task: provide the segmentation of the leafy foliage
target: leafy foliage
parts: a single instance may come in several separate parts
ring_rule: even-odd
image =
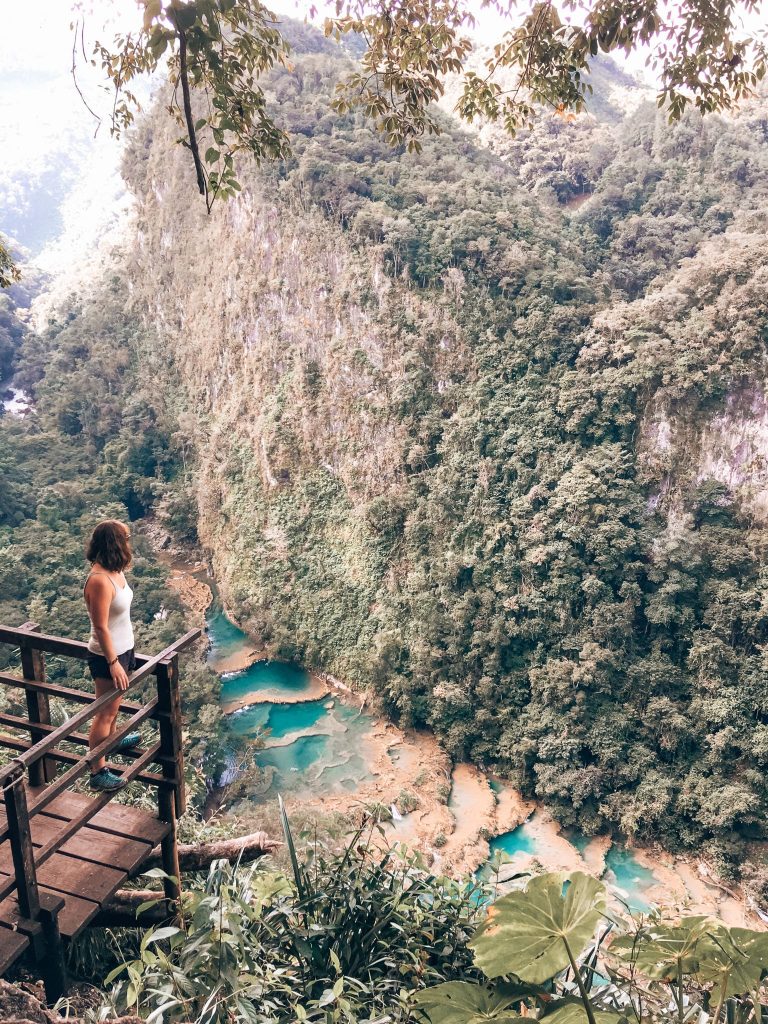
[[[594,878],[586,890],[583,875],[547,875],[531,880],[513,904],[491,904],[481,924],[488,891],[428,874],[415,858],[371,845],[361,828],[338,854],[328,857],[316,843],[306,862],[295,858],[293,880],[266,867],[234,870],[222,862],[212,867],[203,889],[186,891],[182,926],[151,929],[143,935],[135,958],[125,961],[107,977],[107,986],[117,980],[103,1008],[132,1011],[152,1019],[213,1024],[246,1021],[399,1021],[428,1021],[432,1024],[507,1024],[527,1018],[557,1024],[616,1024],[627,1021],[658,1021],[681,1024],[715,1005],[714,1024],[722,1014],[745,1023],[764,995],[766,933],[728,927],[713,919],[691,918],[670,926],[654,917],[626,923],[612,917],[611,926],[625,930],[604,953],[595,937],[606,917],[606,892]],[[512,969],[518,964],[530,975],[530,934],[551,931],[552,921],[570,955],[535,957],[538,983],[527,982]],[[659,943],[665,952],[674,947],[679,970],[659,974],[654,968]],[[492,934],[504,975],[495,962],[486,971],[484,943]],[[593,986],[595,971],[602,973],[604,985]]]
[[[136,958],[115,969],[106,984],[121,979],[109,996],[113,1008],[163,1014],[165,1020],[207,1022],[300,1020],[337,1021],[375,1020],[382,1013],[402,1022],[410,1018],[408,990],[446,979],[475,976],[465,941],[480,912],[475,885],[430,875],[416,857],[392,851],[382,858],[379,846],[371,842],[371,826],[354,834],[340,853],[328,854],[316,843],[307,862],[295,862],[295,878],[255,867],[233,869],[221,862],[212,867],[203,890],[186,890],[182,929],[166,928],[145,932]]]
[[[729,1],[716,8],[687,0],[665,6],[592,0],[569,4],[562,13],[550,3],[540,2],[524,13],[505,0],[483,0],[483,5],[511,22],[480,74],[476,69],[475,47],[466,30],[474,25],[476,9],[468,2],[405,0],[393,6],[364,0],[339,1],[324,26],[327,36],[360,36],[366,41],[358,69],[350,70],[332,105],[340,113],[360,105],[389,143],[420,153],[422,136],[442,131],[432,106],[444,95],[447,76],[459,76],[464,86],[455,111],[466,120],[502,121],[510,134],[531,122],[538,105],[560,113],[583,111],[592,86],[586,79],[597,53],[648,46],[661,81],[658,103],[674,122],[691,103],[702,112],[729,110],[750,94],[765,75],[767,55],[764,33],[748,37],[739,25],[740,6],[755,14],[761,0]],[[247,149],[257,158],[286,156],[289,139],[268,111],[258,77],[287,58],[286,44],[268,8],[254,0],[142,0],[143,22],[140,31],[116,38],[112,47],[98,43],[95,51],[115,91],[113,130],[118,132],[132,122],[136,98],[129,88],[137,76],[154,72],[165,54],[171,83],[181,88],[181,102],[174,91],[168,110],[186,127],[183,143],[191,150],[199,190],[209,210],[217,194],[232,195],[240,188],[233,155]],[[201,117],[193,113],[191,88],[201,89],[207,100]],[[214,139],[202,159],[199,132],[208,130]]]
[[[116,135],[133,123],[137,98],[131,90],[134,78],[157,71],[162,61],[174,90],[169,110],[187,133],[181,141],[192,152],[199,192],[204,196],[208,210],[217,196],[233,196],[240,188],[233,163],[238,152],[247,151],[257,158],[285,156],[288,141],[266,109],[265,98],[257,79],[277,63],[286,61],[287,49],[268,9],[256,0],[195,0],[183,4],[173,0],[143,0],[143,23],[139,31],[116,38],[114,51],[100,43],[94,50],[116,93],[111,126]],[[201,109],[197,114],[193,111],[192,90],[200,92]],[[209,143],[201,156],[206,137]]]
[[[0,288],[7,288],[20,280],[20,272],[7,245],[0,238]]]

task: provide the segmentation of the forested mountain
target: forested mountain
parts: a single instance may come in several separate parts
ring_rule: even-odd
[[[331,113],[329,101],[347,60],[325,46],[271,77],[270,95],[294,141],[291,160],[258,170],[243,165],[241,197],[206,212],[190,201],[191,169],[161,108],[143,122],[129,146],[123,171],[137,203],[132,239],[102,292],[63,315],[68,321],[26,341],[21,382],[35,390],[43,425],[84,455],[102,460],[117,498],[137,517],[152,508],[177,531],[200,534],[230,606],[278,652],[370,690],[401,722],[434,728],[452,755],[495,768],[588,833],[606,828],[680,847],[706,842],[726,860],[765,829],[768,710],[763,649],[768,638],[764,361],[767,335],[768,103],[748,101],[736,117],[688,115],[672,128],[650,103],[619,120],[542,118],[534,130],[493,149],[451,124],[417,156],[390,149],[359,114]],[[25,492],[18,467],[3,529],[9,541],[51,512],[53,485],[44,502]],[[27,425],[18,460],[21,467],[38,428]]]

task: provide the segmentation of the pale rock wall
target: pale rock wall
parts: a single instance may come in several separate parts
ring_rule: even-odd
[[[245,175],[243,192],[237,200],[216,203],[209,217],[189,186],[188,154],[172,144],[169,128],[156,118],[153,138],[135,153],[127,171],[137,197],[137,241],[134,296],[177,362],[184,387],[180,413],[197,449],[201,541],[211,552],[224,597],[236,604],[235,584],[267,570],[267,562],[287,562],[298,541],[287,536],[280,510],[295,491],[297,503],[307,502],[302,483],[340,487],[350,514],[327,534],[337,553],[340,574],[359,571],[353,552],[365,538],[364,505],[377,495],[398,493],[409,426],[397,415],[398,391],[407,384],[413,361],[413,335],[392,325],[399,321],[416,322],[429,347],[421,355],[436,389],[466,373],[467,355],[461,335],[446,306],[423,303],[405,282],[394,281],[384,272],[375,251],[358,252],[343,231],[318,210],[280,196],[279,188]]]

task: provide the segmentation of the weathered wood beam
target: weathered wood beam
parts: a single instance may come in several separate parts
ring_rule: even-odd
[[[179,863],[182,873],[186,872],[207,870],[215,860],[226,860],[232,862],[248,863],[274,851],[282,844],[272,839],[263,830],[245,836],[201,844],[178,844]],[[161,849],[158,845],[141,865],[138,874],[162,865]]]
[[[168,903],[162,890],[137,889],[133,890],[118,890],[102,907],[99,912],[89,923],[89,927],[151,927],[169,922]],[[178,849],[183,870],[205,870],[216,860],[225,859],[232,862],[246,863],[272,851],[281,844],[261,831],[242,837],[205,844],[181,844]],[[158,846],[142,865],[142,871],[161,863],[161,850]],[[137,912],[140,906],[146,903],[155,903],[152,907],[145,908],[137,919]]]
[[[58,698],[62,700],[86,704],[90,704],[96,699],[93,691],[79,690],[47,682],[43,683],[37,681],[27,680],[12,674],[0,672],[0,684],[12,688],[18,688],[33,692],[41,692]],[[122,702],[120,710],[124,712],[130,712],[134,713],[140,709],[141,705],[127,702]]]
[[[107,903],[102,906],[97,914],[89,923],[89,927],[139,927],[144,928],[165,923],[171,919],[163,890],[117,890]],[[155,905],[144,910],[137,919],[137,912],[140,905],[155,901]]]
[[[116,892],[102,907],[98,914],[90,923],[90,927],[144,927],[163,923],[169,920],[169,913],[164,891],[143,889],[130,891],[124,889]],[[224,859],[232,863],[248,863],[274,851],[281,844],[260,831],[242,837],[203,844],[179,844],[178,849],[180,868],[182,872],[207,870],[213,862]],[[156,847],[135,873],[139,874],[162,864],[162,847]],[[145,910],[137,920],[137,910],[142,904],[157,900],[156,905]]]

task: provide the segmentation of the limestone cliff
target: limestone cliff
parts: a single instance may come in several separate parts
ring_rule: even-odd
[[[566,124],[495,156],[452,127],[417,158],[389,151],[359,116],[330,117],[325,106],[339,68],[327,53],[301,59],[295,75],[279,74],[270,87],[295,136],[294,157],[279,167],[244,171],[242,196],[207,216],[195,201],[188,159],[161,116],[150,117],[128,155],[127,176],[137,202],[136,237],[131,253],[134,300],[171,354],[181,380],[177,424],[189,443],[201,536],[228,602],[277,652],[371,689],[401,720],[434,727],[450,753],[497,766],[587,831],[610,823],[631,834],[660,835],[684,845],[707,836],[722,844],[763,830],[761,766],[768,767],[768,702],[759,683],[768,628],[768,587],[761,566],[767,503],[765,382],[768,140],[763,100],[730,119],[689,117],[673,130],[645,106],[615,125]],[[537,190],[537,159],[548,185]]]

